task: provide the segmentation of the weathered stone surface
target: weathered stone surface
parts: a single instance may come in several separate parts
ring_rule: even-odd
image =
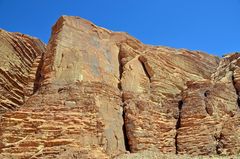
[[[215,72],[218,65],[219,58],[198,52],[192,52],[184,50],[178,50],[166,48],[146,46],[144,50],[139,51],[135,49],[123,45],[123,49],[119,52],[125,56],[121,59],[123,67],[123,72],[121,80],[121,86],[122,84],[124,102],[126,106],[124,107],[127,135],[129,139],[130,151],[135,152],[146,149],[164,152],[169,152],[173,153],[178,152],[178,148],[177,138],[179,137],[177,132],[180,122],[179,111],[180,104],[182,101],[182,94],[183,90],[187,89],[187,83],[190,81],[206,80],[211,78],[211,74]],[[190,109],[197,111],[194,107]],[[131,52],[128,56],[126,52]],[[131,59],[126,62],[125,59]],[[131,53],[135,51],[135,55]]]
[[[81,82],[62,87],[49,86],[42,89],[35,95],[30,98],[20,110],[13,113],[8,113],[4,114],[1,120],[1,133],[2,131],[1,141],[4,146],[1,150],[3,154],[21,155],[25,157],[35,156],[40,158],[55,157],[66,151],[71,151],[71,149],[78,149],[78,151],[86,151],[86,156],[94,154],[93,147],[104,155],[106,153],[120,153],[117,151],[124,151],[124,140],[120,140],[123,135],[121,130],[123,124],[122,113],[119,107],[121,100],[119,91],[107,85],[100,83]],[[111,97],[107,96],[111,93]],[[11,147],[7,146],[11,143]],[[102,147],[97,146],[102,144]]]
[[[23,34],[17,33],[13,33],[7,32],[3,30],[0,30],[0,56],[1,54],[0,63],[0,116],[4,112],[8,110],[12,110],[17,108],[25,102],[26,98],[34,92],[36,87],[38,87],[38,82],[37,77],[39,79],[37,70],[40,63],[40,60],[45,51],[45,45],[41,41],[37,39]]]
[[[226,147],[222,142],[222,131],[224,128],[224,124],[229,120],[236,114],[238,114],[237,104],[236,102],[237,96],[233,85],[231,81],[228,83],[224,83],[220,82],[214,83],[207,81],[202,82],[197,82],[189,84],[187,89],[183,93],[183,102],[180,119],[181,119],[180,126],[178,130],[177,142],[178,144],[178,152],[182,154],[190,153],[191,154],[200,154],[204,155],[213,154],[221,154],[225,153],[225,150],[228,151]]]
[[[52,37],[49,42],[45,56],[43,58],[43,64],[41,74],[43,78],[39,91],[29,99],[20,110],[4,114],[2,118],[1,125],[2,153],[6,155],[10,153],[14,156],[18,156],[27,157],[36,156],[40,158],[53,157],[57,157],[66,151],[74,153],[76,149],[80,152],[85,151],[85,156],[94,156],[95,150],[103,156],[113,156],[126,151],[124,141],[122,109],[121,104],[122,103],[121,92],[118,88],[119,86],[119,68],[118,55],[119,49],[114,41],[109,38],[111,32],[97,27],[89,22],[80,18],[70,17],[61,17],[53,28]],[[9,143],[8,136],[19,136],[9,149]],[[15,114],[25,112],[25,118],[15,119]],[[33,140],[35,144],[26,144]],[[9,123],[12,127],[6,127]]]
[[[55,84],[68,84],[77,81],[100,81],[114,87],[117,87],[119,82],[119,69],[118,54],[119,50],[114,41],[110,40],[109,37],[110,32],[104,29],[98,28],[91,23],[83,19],[74,17],[64,17],[63,15],[53,27],[52,37],[48,46],[46,56],[44,60],[43,74],[44,76],[44,84],[50,83]]]
[[[17,110],[3,114],[0,123],[0,148],[1,158],[9,158],[9,156],[17,158],[111,158],[129,151],[142,155],[141,151],[161,153],[166,153],[180,155],[186,154],[197,155],[237,155],[240,150],[240,113],[239,109],[240,75],[240,69],[239,54],[230,54],[221,59],[217,57],[197,51],[145,45],[125,33],[114,32],[98,27],[90,22],[77,17],[62,16],[53,27],[51,38],[43,57],[44,47],[41,43],[37,43],[35,39],[28,38],[28,42],[32,46],[26,45],[21,53],[28,47],[40,50],[35,52],[27,66],[24,60],[29,60],[28,56],[20,56],[15,65],[19,68],[21,63],[21,70],[26,70],[25,74],[20,74],[26,81],[21,95],[29,100],[22,100],[22,106]],[[2,41],[4,47],[10,45],[11,41]],[[14,63],[16,62],[6,59],[3,63]],[[130,157],[133,155],[124,154],[124,158]],[[25,38],[21,38],[18,43],[24,42]],[[22,81],[14,81],[18,86]],[[18,53],[15,49],[10,55]],[[15,71],[11,66],[8,71]],[[11,46],[10,50],[17,47]],[[11,87],[8,91],[15,90]]]

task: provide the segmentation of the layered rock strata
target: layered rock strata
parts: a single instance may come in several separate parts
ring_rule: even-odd
[[[42,56],[47,48],[44,43],[37,39],[23,34],[17,33],[13,33],[7,32],[3,30],[0,30],[0,53],[1,57],[0,62],[1,66],[0,67],[0,114],[9,110],[13,110],[21,105],[25,102],[27,97],[32,95],[35,91],[39,85],[38,80],[40,79],[38,70]]]
[[[240,150],[240,124],[239,99],[240,83],[239,54],[231,54],[221,59],[201,52],[146,45],[125,33],[113,32],[97,26],[86,20],[76,17],[62,16],[52,28],[52,35],[46,50],[40,41],[24,36],[18,39],[17,46],[12,46],[10,41],[1,40],[1,51],[11,48],[21,48],[12,51],[10,55],[16,57],[17,61],[6,59],[2,63],[14,63],[15,67],[6,67],[10,70],[3,70],[1,74],[11,74],[15,68],[20,69],[23,73],[16,75],[16,79],[10,78],[5,79],[10,87],[7,91],[11,93],[21,89],[21,102],[12,108],[20,107],[16,110],[7,112],[2,115],[0,125],[0,152],[3,157],[28,158],[111,158],[129,151],[135,153],[146,150],[164,153],[202,155],[237,155]],[[18,79],[21,75],[24,80],[24,84]],[[16,36],[20,34],[2,33]],[[23,51],[29,47],[30,52]],[[4,97],[4,93],[0,93]]]

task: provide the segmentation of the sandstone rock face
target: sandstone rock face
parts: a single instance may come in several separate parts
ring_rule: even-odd
[[[111,158],[129,151],[133,153],[139,153],[143,151],[150,151],[158,153],[204,155],[237,155],[240,150],[240,113],[239,109],[240,73],[239,54],[230,54],[221,59],[217,57],[197,51],[145,45],[125,33],[114,32],[98,27],[90,22],[77,17],[62,16],[53,27],[52,35],[46,50],[41,42],[28,36],[1,31],[1,54],[5,57],[1,62],[1,85],[3,89],[0,93],[2,108],[13,109],[15,110],[2,113],[0,124],[0,158]],[[6,103],[12,106],[11,102],[15,103],[14,107],[9,107]]]
[[[2,154],[10,154],[21,157],[32,157],[47,158],[58,157],[67,151],[77,150],[76,153],[82,154],[84,158],[100,158],[98,157],[104,158],[126,152],[123,129],[123,119],[122,115],[123,109],[120,105],[122,104],[121,92],[119,89],[119,68],[118,55],[119,49],[114,41],[109,38],[111,32],[104,29],[98,28],[89,22],[80,18],[70,17],[61,17],[53,28],[52,37],[47,47],[47,51],[43,58],[43,64],[41,74],[43,78],[39,91],[25,102],[23,107],[19,111],[4,114],[1,124],[2,140]],[[18,137],[18,139],[7,138],[9,135]],[[6,145],[13,141],[11,148]],[[22,114],[16,117],[14,119],[15,114]],[[8,123],[12,126],[3,126]],[[95,156],[96,152],[100,154]]]
[[[131,64],[136,58],[132,59],[123,66],[123,75],[121,81],[124,96],[125,108],[124,106],[127,134],[129,139],[130,149],[133,152],[148,149],[159,150],[163,152],[177,152],[176,147],[178,135],[177,128],[180,123],[178,123],[180,119],[179,113],[182,106],[182,94],[183,90],[187,89],[187,81],[197,81],[210,79],[211,74],[215,71],[218,63],[218,59],[212,56],[195,52],[191,52],[184,50],[177,50],[165,48],[155,48],[147,47],[142,51],[134,51],[138,54],[138,62],[141,65],[134,64],[137,68],[142,67],[143,72],[136,69]],[[134,81],[139,75],[138,82],[141,82],[140,87],[135,85],[129,85],[129,81]],[[131,48],[126,48],[121,51],[126,52]],[[129,68],[135,73],[129,73]],[[204,59],[201,61],[198,59]]]
[[[89,22],[85,20],[79,18],[71,17],[61,17],[58,21],[53,27],[52,37],[49,44],[47,53],[45,58],[44,67],[44,72],[43,72],[45,79],[43,83],[66,84],[72,83],[78,81],[91,81],[102,82],[114,87],[117,87],[119,80],[119,69],[118,54],[119,50],[114,41],[110,40],[109,37],[110,32],[104,29],[98,28]]]
[[[38,86],[39,74],[38,67],[40,63],[41,58],[45,51],[45,45],[41,41],[37,39],[23,34],[17,33],[10,33],[0,29],[0,53],[1,57],[0,62],[1,66],[0,67],[0,114],[8,110],[12,110],[18,107],[23,104],[28,96],[32,95],[35,90]]]

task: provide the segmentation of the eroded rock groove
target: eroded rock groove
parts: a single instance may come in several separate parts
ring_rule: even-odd
[[[180,100],[178,103],[178,116],[176,124],[176,131],[175,142],[176,152],[174,153],[178,154],[178,130],[181,126],[181,113],[183,105],[183,100]]]
[[[143,69],[145,73],[145,74],[149,80],[150,84],[151,82],[151,77],[145,65],[146,60],[145,62],[142,60],[141,59],[143,58],[139,57],[139,61],[140,61]]]
[[[123,117],[124,123],[122,128],[124,136],[124,143],[126,151],[132,152],[131,151],[128,138],[127,135],[126,125],[124,124],[126,124],[125,121],[125,114],[123,110]]]
[[[235,89],[235,90],[237,97],[237,102],[236,100],[239,110],[240,108],[240,101],[239,92],[239,88],[238,88],[234,77],[234,73],[233,72],[232,78],[232,82]]]

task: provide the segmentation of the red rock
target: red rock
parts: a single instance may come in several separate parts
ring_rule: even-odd
[[[45,45],[41,41],[37,39],[23,34],[17,33],[13,33],[7,32],[3,30],[0,30],[0,52],[1,56],[0,63],[1,63],[0,70],[0,114],[8,110],[12,110],[17,108],[25,102],[27,97],[33,93],[38,86],[40,78],[39,75],[39,67],[41,58],[45,51]]]
[[[79,17],[62,16],[53,27],[52,35],[46,50],[44,44],[33,38],[24,35],[0,31],[0,50],[4,56],[10,56],[14,58],[4,58],[0,63],[7,64],[0,67],[0,98],[2,99],[0,109],[8,107],[15,110],[2,113],[0,124],[0,155],[22,158],[26,157],[45,158],[110,158],[129,151],[139,154],[143,151],[152,151],[158,153],[202,155],[236,155],[240,151],[239,100],[240,83],[239,54],[230,54],[221,59],[201,52],[146,45],[125,33],[113,32],[97,26]],[[9,107],[9,101],[16,104]],[[18,73],[13,72],[18,69]]]

